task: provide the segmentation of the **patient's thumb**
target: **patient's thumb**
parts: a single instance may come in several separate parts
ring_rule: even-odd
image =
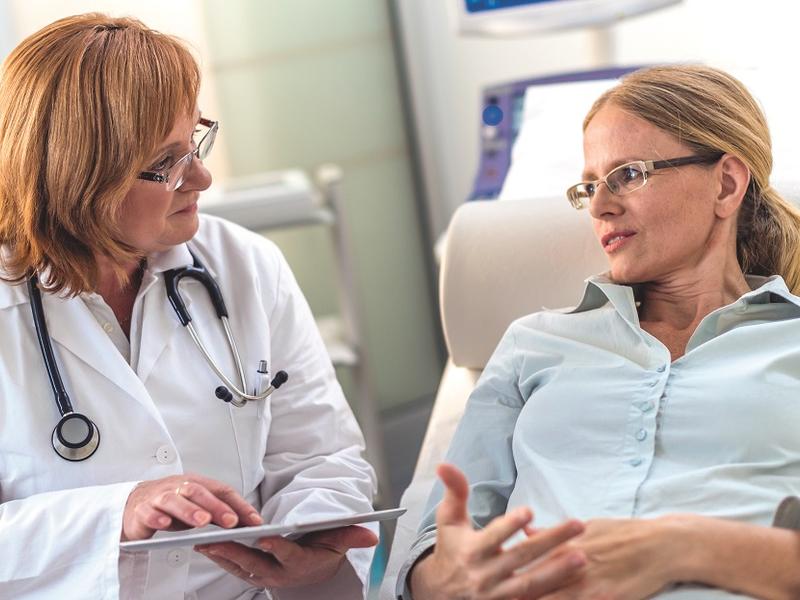
[[[469,493],[468,481],[462,472],[453,465],[443,463],[438,466],[437,473],[445,488],[444,496],[438,507],[436,515],[437,526],[466,524],[470,523],[467,510],[467,501]]]

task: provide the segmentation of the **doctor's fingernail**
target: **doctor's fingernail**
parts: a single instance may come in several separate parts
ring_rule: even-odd
[[[249,514],[248,518],[249,518],[250,522],[257,525],[262,523],[264,521],[263,520],[259,513],[254,512]]]
[[[204,511],[198,510],[193,513],[193,517],[194,521],[198,524],[203,525],[207,523],[210,517],[208,513]]]
[[[222,517],[222,522],[226,527],[230,527],[234,526],[237,522],[237,518],[235,514],[231,513],[225,513]]]

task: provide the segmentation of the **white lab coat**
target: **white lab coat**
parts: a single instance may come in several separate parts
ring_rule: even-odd
[[[135,554],[119,553],[121,518],[128,494],[137,482],[192,471],[230,484],[260,510],[267,523],[280,523],[370,510],[375,475],[362,456],[364,440],[344,398],[310,312],[292,274],[278,249],[266,239],[219,219],[201,216],[200,230],[190,244],[220,284],[251,388],[259,359],[268,359],[271,371],[286,369],[289,381],[264,403],[237,408],[217,400],[213,393],[219,382],[179,323],[166,298],[161,271],[192,263],[185,243],[150,258],[133,312],[130,365],[81,298],[66,299],[44,292],[43,306],[54,349],[73,408],[95,421],[101,434],[97,453],[84,462],[67,462],[56,455],[49,439],[59,417],[37,342],[25,285],[0,284],[0,598],[135,598],[216,600],[253,597],[259,592],[190,549]],[[332,582],[274,593],[276,598],[360,598],[364,596],[372,550],[353,550]],[[223,331],[203,287],[194,280],[183,280],[182,292],[202,339],[228,376],[238,382]]]

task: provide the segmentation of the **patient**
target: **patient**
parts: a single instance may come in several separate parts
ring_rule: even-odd
[[[575,310],[539,312],[511,324],[472,394],[439,475],[417,538],[399,578],[398,593],[415,600],[454,598],[639,599],[650,598],[800,598],[800,533],[768,527],[780,499],[800,492],[800,298],[792,294],[800,289],[800,214],[769,185],[772,158],[766,118],[745,88],[726,73],[706,67],[676,66],[641,69],[598,98],[584,121],[584,180],[566,193],[574,208],[588,208],[597,238],[608,256],[610,271],[588,280],[585,292]]]

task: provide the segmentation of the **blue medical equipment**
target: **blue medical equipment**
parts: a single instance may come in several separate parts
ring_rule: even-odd
[[[511,151],[522,124],[524,100],[527,89],[533,86],[572,82],[614,79],[641,67],[631,66],[559,74],[488,86],[482,92],[480,123],[480,135],[481,145],[479,165],[469,200],[494,199],[499,195],[511,162]],[[494,126],[486,122],[485,115],[489,107],[496,107],[504,117]]]

